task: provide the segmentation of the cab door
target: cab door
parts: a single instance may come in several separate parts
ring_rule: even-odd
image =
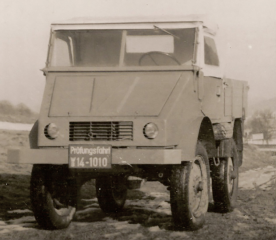
[[[207,34],[203,34],[202,44],[203,46],[203,63],[202,78],[204,89],[204,95],[201,100],[201,104],[202,112],[211,119],[213,123],[218,122],[224,117],[224,82],[222,76],[222,74],[219,57],[216,44],[214,37],[210,34],[205,33]]]

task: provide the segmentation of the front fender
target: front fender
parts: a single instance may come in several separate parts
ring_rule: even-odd
[[[182,161],[189,161],[194,160],[197,143],[199,141],[201,141],[204,146],[205,147],[208,154],[208,157],[214,157],[216,152],[215,141],[212,125],[211,120],[207,117],[198,117],[195,119],[191,119],[187,121],[183,130],[181,139],[179,144],[177,148],[182,150],[182,154],[181,157]]]
[[[29,134],[29,144],[31,149],[37,149],[38,147],[38,121],[36,121],[33,126]]]

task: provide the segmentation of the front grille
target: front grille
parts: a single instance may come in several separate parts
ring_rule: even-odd
[[[69,140],[72,141],[116,141],[129,140],[133,140],[133,122],[129,121],[125,121],[121,122],[70,122],[69,135]]]

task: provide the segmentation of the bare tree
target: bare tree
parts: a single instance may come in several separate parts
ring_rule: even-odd
[[[274,117],[273,113],[271,109],[263,109],[265,110],[256,111],[253,115],[247,122],[246,124],[249,129],[251,129],[251,134],[262,133],[263,133],[264,139],[266,142],[267,143],[272,138],[273,132],[272,132],[274,128],[273,125]]]

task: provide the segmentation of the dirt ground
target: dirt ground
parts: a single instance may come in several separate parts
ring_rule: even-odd
[[[240,170],[240,185],[237,206],[233,212],[225,214],[214,212],[211,205],[206,217],[206,223],[203,228],[197,231],[175,231],[172,222],[169,200],[169,193],[164,186],[156,182],[148,182],[139,190],[128,191],[128,199],[122,213],[113,215],[105,215],[100,209],[96,199],[93,183],[87,183],[83,188],[81,199],[82,205],[76,214],[73,222],[67,229],[51,231],[40,229],[35,220],[31,209],[29,197],[29,186],[31,165],[16,165],[6,163],[7,157],[7,148],[13,146],[28,147],[28,131],[13,131],[1,130],[0,135],[0,223],[0,239],[122,239],[198,239],[211,240],[226,239],[276,239],[276,157],[272,157],[267,153],[260,152],[254,147],[245,145],[244,158],[244,163]]]

